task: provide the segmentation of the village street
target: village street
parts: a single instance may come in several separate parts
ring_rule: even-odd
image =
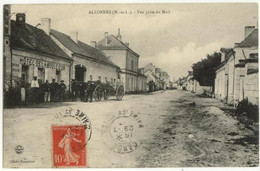
[[[92,127],[92,136],[87,145],[87,166],[92,168],[97,167],[193,167],[252,166],[258,166],[258,137],[254,137],[255,132],[247,128],[225,112],[228,107],[223,104],[216,99],[204,97],[184,91],[174,90],[168,90],[138,95],[126,95],[122,101],[115,101],[113,96],[107,101],[89,103],[79,102],[72,102],[41,104],[31,107],[24,108],[4,109],[4,167],[52,167],[52,140],[51,125],[58,124],[64,124],[60,118],[58,119],[54,117],[58,112],[70,107],[78,109],[85,112],[91,121]],[[116,116],[120,110],[128,110],[138,114],[143,126],[137,133],[141,144],[134,151],[126,153],[117,153],[108,148],[101,132],[102,127],[113,115]],[[19,154],[15,154],[15,148],[18,144],[24,147],[23,153]],[[23,160],[32,161],[29,163],[24,162],[15,163],[14,160]]]

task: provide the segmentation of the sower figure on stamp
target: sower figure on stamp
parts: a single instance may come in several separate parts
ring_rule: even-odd
[[[73,152],[71,148],[71,144],[73,139],[76,142],[81,143],[81,140],[76,139],[75,137],[75,133],[72,133],[70,128],[68,128],[67,131],[67,133],[63,138],[58,145],[60,148],[64,148],[65,158],[66,163],[67,161],[66,165],[68,165],[72,162],[75,162],[77,165],[79,162],[80,156]]]
[[[61,80],[61,82],[59,86],[60,94],[59,93],[60,97],[60,100],[64,102],[65,100],[65,95],[66,85],[64,84],[64,80]]]
[[[43,84],[44,98],[44,102],[49,102],[50,90],[50,84],[48,80],[45,80],[47,81]]]
[[[58,85],[59,84],[55,82],[55,79],[52,79],[52,83],[50,85],[50,93],[51,97],[50,98],[51,102],[54,102],[55,101],[57,97],[56,98],[57,93],[56,93]]]
[[[90,81],[88,81],[87,86],[87,94],[86,101],[87,103],[89,98],[90,98],[90,102],[92,102],[93,96],[94,86],[94,82]]]
[[[76,101],[76,97],[77,85],[77,81],[76,83],[75,79],[72,79],[71,87],[72,93],[71,97],[72,95],[72,101]]]

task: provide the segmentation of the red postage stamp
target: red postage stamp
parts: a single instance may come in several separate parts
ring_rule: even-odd
[[[87,166],[86,161],[86,138],[84,126],[52,126],[53,151],[53,166],[56,167],[85,167]]]

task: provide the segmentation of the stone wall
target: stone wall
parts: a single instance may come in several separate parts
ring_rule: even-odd
[[[257,104],[258,106],[259,100],[259,90],[258,75],[258,71],[257,73],[253,73],[248,75],[246,75],[245,80],[245,98],[248,98],[248,101],[254,104]]]
[[[231,104],[235,103],[234,102],[234,63],[235,65],[234,60],[234,59],[232,56],[228,61],[227,66],[228,64],[228,97],[227,102]]]
[[[138,79],[138,87],[137,91],[145,92],[147,89],[147,88],[146,85],[147,87],[146,83],[147,85],[146,80],[147,78],[143,76],[139,76]]]
[[[235,67],[235,71],[234,86],[234,99],[235,101],[239,101],[239,100],[244,98],[239,96],[244,96],[239,92],[243,91],[243,86],[244,88],[243,81],[245,74],[245,67],[237,67],[236,69]]]

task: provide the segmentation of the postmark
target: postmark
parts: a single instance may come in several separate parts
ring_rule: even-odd
[[[87,166],[86,155],[86,150],[87,150],[85,142],[86,142],[86,136],[85,129],[83,125],[66,125],[58,126],[54,125],[56,126],[52,126],[52,130],[53,154],[53,167],[85,167]]]
[[[90,139],[91,139],[92,133],[92,129],[91,122],[87,114],[83,111],[79,109],[75,109],[71,107],[70,108],[66,108],[64,111],[55,113],[54,116],[57,119],[59,119],[59,121],[56,121],[60,124],[67,125],[83,125],[84,128],[87,136],[86,139],[85,144],[85,146]]]
[[[108,121],[104,123],[101,129],[102,137],[104,142],[108,148],[115,152],[123,154],[132,152],[138,148],[141,144],[141,137],[140,137],[142,130],[143,126],[142,121],[139,117],[140,113],[134,113],[131,109],[131,111],[127,110],[123,110],[118,112],[118,114]]]

